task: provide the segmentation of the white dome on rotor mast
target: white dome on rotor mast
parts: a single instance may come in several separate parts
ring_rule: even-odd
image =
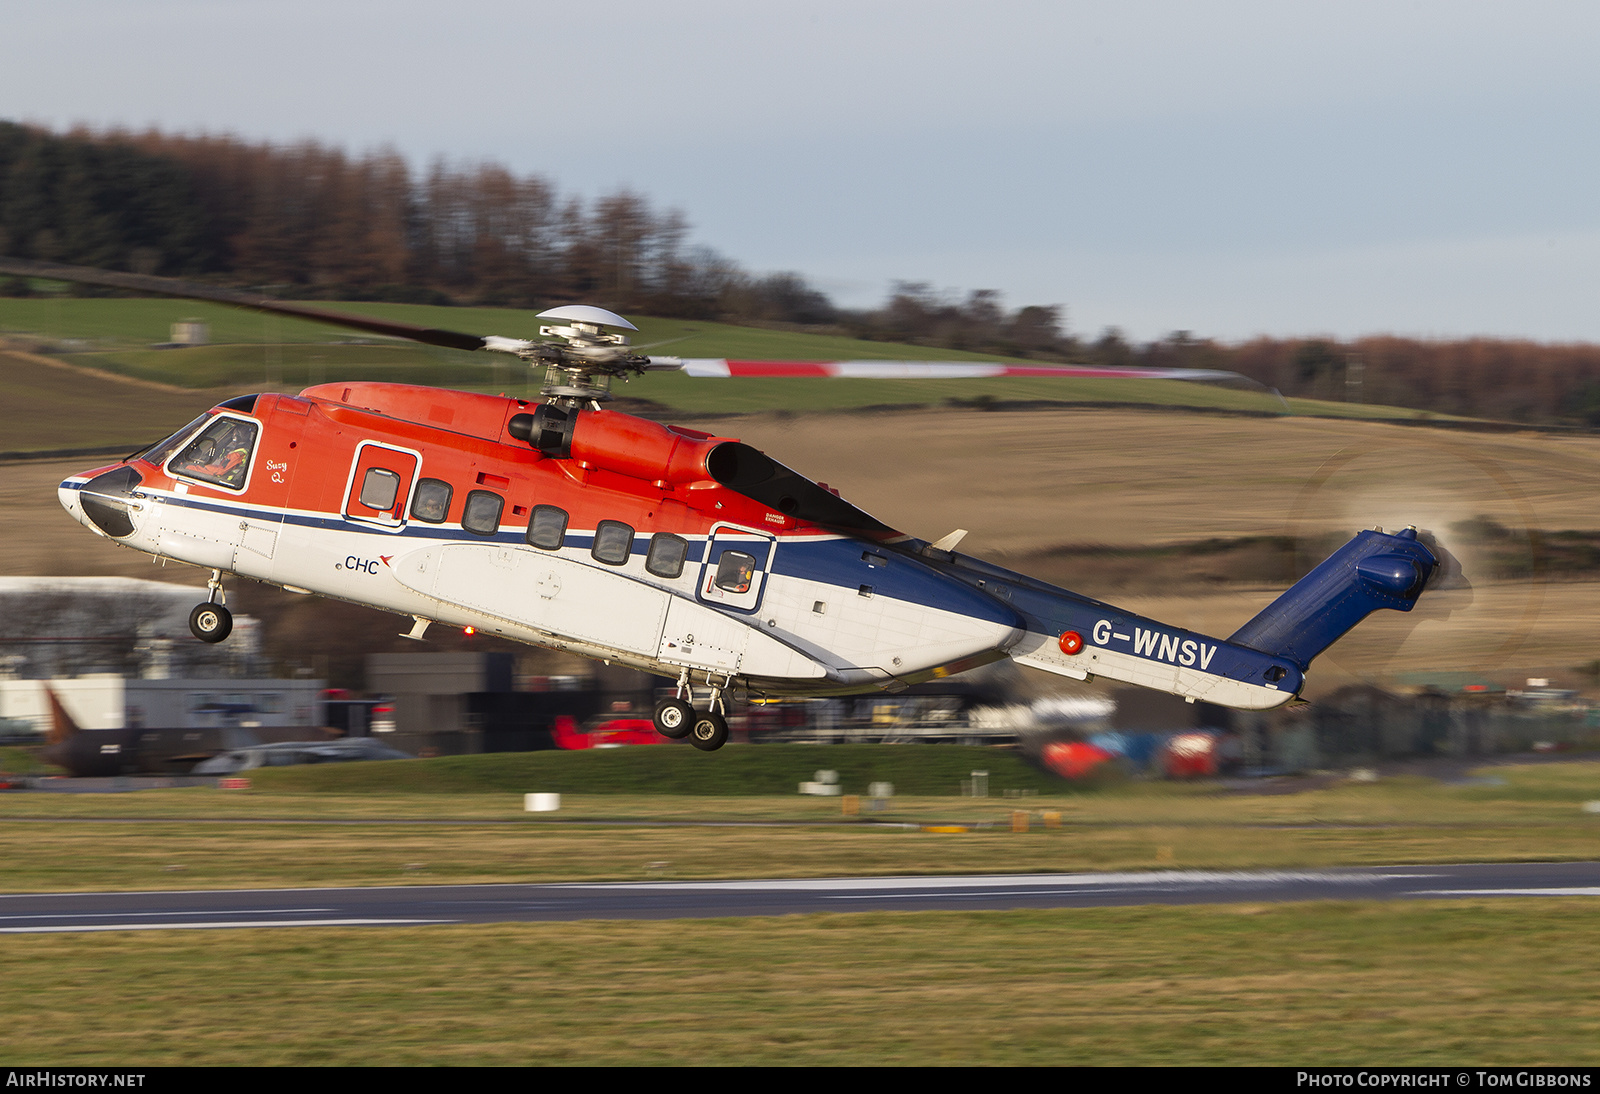
[[[570,322],[598,326],[611,326],[633,331],[639,329],[622,317],[605,309],[588,305],[568,305],[538,313],[537,318],[564,320]]]

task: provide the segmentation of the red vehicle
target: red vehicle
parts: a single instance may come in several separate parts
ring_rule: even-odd
[[[1114,754],[1095,745],[1079,741],[1058,741],[1046,745],[1042,753],[1042,759],[1049,769],[1064,778],[1076,781],[1092,775],[1103,765],[1118,759]]]
[[[601,721],[587,728],[581,728],[573,717],[564,714],[554,720],[553,735],[557,748],[575,750],[664,743],[667,739],[658,732],[653,721],[646,718],[618,718]]]

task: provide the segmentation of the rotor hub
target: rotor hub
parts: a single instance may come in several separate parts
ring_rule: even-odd
[[[608,326],[636,330],[626,319],[598,307],[574,305],[541,312],[539,318],[564,319],[567,323],[541,326],[540,336],[550,341],[538,342],[496,338],[486,339],[485,348],[518,356],[532,368],[544,366],[545,373],[540,395],[554,403],[565,405],[605,401],[611,397],[610,387],[613,377],[641,373],[650,367],[650,358],[628,351],[629,339],[625,333],[608,331]]]

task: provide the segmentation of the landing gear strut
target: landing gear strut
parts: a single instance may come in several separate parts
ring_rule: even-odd
[[[220,570],[213,570],[208,583],[208,601],[196,606],[189,616],[189,629],[197,639],[211,644],[220,643],[230,635],[233,624],[232,615],[225,605],[225,594],[222,588]]]
[[[675,696],[658,701],[655,707],[653,722],[658,732],[670,739],[681,739],[687,736],[694,747],[704,751],[715,751],[728,741],[729,732],[725,716],[717,709],[723,707],[722,692],[729,682],[725,679],[721,685],[714,684],[708,674],[707,681],[711,694],[707,710],[697,714],[692,705],[693,691],[687,668],[679,677]]]

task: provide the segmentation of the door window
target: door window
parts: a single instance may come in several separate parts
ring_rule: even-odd
[[[364,477],[359,499],[362,505],[378,511],[388,511],[394,508],[400,480],[399,474],[391,470],[374,467],[367,470]]]
[[[771,571],[776,543],[775,538],[764,533],[728,525],[715,526],[708,544],[699,582],[699,597],[704,603],[749,612],[759,607],[768,575]]]
[[[403,525],[412,484],[418,465],[418,456],[414,453],[365,441],[357,451],[345,512],[350,519],[396,528]]]
[[[756,567],[756,561],[754,557],[739,551],[725,550],[720,557],[714,581],[717,588],[728,592],[741,594],[750,592]]]

